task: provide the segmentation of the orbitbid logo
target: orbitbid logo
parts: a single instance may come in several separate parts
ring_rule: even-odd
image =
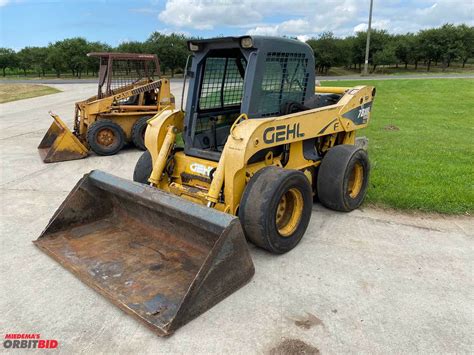
[[[41,339],[41,335],[36,333],[12,333],[8,334],[5,334],[3,344],[4,349],[54,349],[58,347],[58,341],[54,339]]]

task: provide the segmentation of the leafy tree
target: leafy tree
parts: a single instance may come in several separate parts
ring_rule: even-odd
[[[2,70],[4,78],[6,74],[6,68],[13,68],[16,64],[16,55],[14,51],[12,49],[8,48],[2,48],[4,47],[0,48],[0,67]]]
[[[171,71],[171,75],[174,76],[175,71],[180,68],[181,70],[185,66],[188,53],[186,42],[186,37],[183,35],[173,33],[169,35],[162,34],[158,32],[153,32],[146,42],[147,47],[151,52],[156,54],[160,60],[161,70],[165,73],[169,68]]]
[[[107,44],[100,42],[88,42],[88,46],[87,51],[88,53],[97,52],[110,52],[112,51],[112,47]],[[97,76],[99,71],[100,61],[95,57],[87,57],[86,60],[87,64],[86,65],[86,75],[88,75],[90,70],[92,74]]]
[[[462,24],[457,27],[457,31],[459,36],[458,49],[458,54],[459,58],[462,62],[462,67],[464,68],[466,63],[470,58],[474,57],[474,26],[469,26]]]
[[[148,49],[146,43],[137,41],[130,41],[128,42],[123,42],[118,46],[114,50],[118,52],[131,53],[147,53]]]
[[[386,30],[382,30],[373,29],[371,32],[371,37],[369,55],[369,63],[374,65],[373,58],[375,53],[383,49],[386,44],[392,40],[392,36],[389,35]],[[367,32],[358,32],[355,37],[352,43],[352,47],[353,57],[354,63],[358,64],[360,69],[365,60],[365,52],[366,48]],[[375,70],[377,63],[372,69]]]
[[[391,45],[387,45],[382,49],[377,51],[373,56],[373,70],[375,71],[376,66],[381,65],[389,65],[394,63],[397,61],[396,52],[395,46],[393,44]]]
[[[421,48],[420,39],[418,35],[414,35],[412,38],[408,38],[409,44],[409,61],[415,65],[415,70],[419,69],[418,68],[418,63],[423,60],[424,56],[424,53]]]
[[[31,61],[31,65],[33,69],[37,72],[39,76],[43,75],[44,77],[46,72],[50,67],[47,61],[48,53],[48,49],[45,47],[30,47],[29,50],[29,58]]]
[[[418,35],[419,39],[420,49],[424,58],[427,63],[427,71],[430,71],[431,65],[433,61],[437,62],[440,58],[442,53],[442,45],[440,39],[440,31],[437,29],[428,29],[420,31]]]
[[[394,36],[394,47],[396,59],[400,62],[404,64],[406,70],[411,58],[411,53],[413,49],[412,43],[415,36],[411,33],[406,33],[408,34]]]
[[[73,76],[81,77],[81,74],[85,69],[87,65],[87,61],[86,56],[88,52],[89,47],[87,41],[83,38],[78,37],[76,38],[67,39],[54,43],[62,52],[63,57],[63,61],[68,68],[71,72]]]
[[[353,38],[351,51],[352,49],[352,58],[353,62],[357,67],[357,64],[360,71],[361,67],[365,60],[365,52],[366,46],[367,32],[358,32]],[[369,50],[369,55],[370,55],[372,51],[372,47],[370,51]],[[370,62],[370,58],[369,56],[369,60]]]
[[[460,34],[455,26],[450,24],[446,24],[437,30],[438,32],[438,38],[439,44],[441,48],[441,57],[443,64],[443,70],[450,66],[451,62],[454,58],[459,57],[459,54],[461,46],[460,38]]]
[[[318,72],[326,74],[332,66],[343,64],[346,64],[343,59],[343,51],[348,48],[343,46],[342,40],[335,38],[332,32],[325,32],[317,39],[311,39],[306,42],[312,47],[315,56],[316,66]]]
[[[0,67],[5,77],[7,68],[20,68],[26,76],[29,71],[33,70],[41,76],[52,70],[58,77],[68,69],[75,77],[81,77],[82,73],[97,75],[99,64],[98,58],[85,56],[90,52],[100,52],[115,51],[137,53],[154,53],[158,55],[163,73],[170,70],[172,75],[178,70],[184,68],[188,52],[186,44],[187,38],[180,34],[165,34],[154,31],[145,42],[135,41],[124,42],[112,49],[109,45],[99,42],[89,42],[83,38],[70,38],[58,41],[45,47],[25,47],[17,53],[7,48],[0,48]],[[378,65],[403,64],[407,68],[412,62],[417,70],[419,62],[424,61],[429,72],[432,64],[442,63],[443,70],[450,66],[453,61],[459,61],[464,68],[470,58],[474,57],[474,26],[445,24],[441,27],[423,30],[415,34],[410,33],[393,36],[383,30],[374,29],[371,34],[369,61],[374,72]],[[316,62],[316,70],[321,73],[327,73],[332,66],[355,67],[360,69],[365,60],[366,32],[360,32],[355,35],[344,38],[337,38],[329,31],[307,41],[314,51]]]
[[[64,70],[66,70],[66,65],[62,51],[61,46],[60,48],[59,42],[54,43],[56,44],[50,44],[48,47],[48,55],[46,59],[46,61],[53,69],[57,77],[59,78]]]
[[[23,70],[24,76],[28,75],[27,74],[27,71],[33,68],[34,56],[34,50],[32,50],[32,47],[26,47],[22,49],[17,53],[17,64],[20,69]]]
[[[336,44],[338,51],[338,57],[336,63],[336,65],[342,65],[346,67],[346,68],[350,68],[352,63],[353,63],[352,42],[353,44],[354,37],[350,36],[352,37],[347,37],[343,39],[337,39]]]
[[[332,32],[324,32],[317,39],[313,38],[307,41],[307,42],[312,48],[314,52],[316,64],[316,68],[318,72],[327,74],[330,68],[334,66],[341,66],[350,67],[352,62],[352,42],[346,38],[346,39],[335,38]]]

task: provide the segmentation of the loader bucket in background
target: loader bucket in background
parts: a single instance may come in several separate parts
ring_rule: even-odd
[[[35,244],[86,283],[122,309],[142,321],[159,335],[168,335],[234,292],[248,282],[254,274],[254,268],[239,219],[235,217],[185,200],[152,187],[119,178],[100,171],[92,171],[81,179],[53,216],[48,225]]]
[[[39,153],[43,161],[47,163],[72,160],[85,158],[88,154],[88,150],[72,132],[68,128],[61,119],[57,115],[51,114],[53,118],[53,122],[41,142],[38,147]]]

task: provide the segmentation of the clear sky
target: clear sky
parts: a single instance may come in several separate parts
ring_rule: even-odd
[[[324,31],[331,31],[340,36],[346,36],[366,28],[369,0],[94,0],[0,0],[0,46],[17,50],[27,46],[42,46],[55,41],[71,37],[80,36],[92,41],[102,41],[114,46],[124,41],[135,40],[144,41],[152,31],[177,32],[205,37],[220,35],[233,35],[256,34],[296,36],[304,40],[312,36],[316,36]],[[415,32],[423,28],[440,26],[445,23],[466,23],[474,26],[474,0],[374,0],[374,12],[373,23],[375,28],[386,29],[393,33]]]

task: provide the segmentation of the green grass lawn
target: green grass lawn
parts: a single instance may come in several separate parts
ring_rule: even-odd
[[[397,67],[393,65],[387,66],[378,66],[375,72],[372,72],[373,68],[370,65],[369,70],[372,75],[407,75],[411,74],[418,75],[436,75],[463,74],[470,75],[474,74],[474,65],[470,63],[465,64],[467,65],[463,69],[460,63],[454,63],[449,67],[443,69],[441,65],[432,65],[430,71],[427,71],[427,67],[421,62],[416,70],[413,64],[409,64],[406,69],[403,64]],[[344,67],[331,67],[326,75],[331,76],[357,75],[361,73],[361,69],[357,69],[353,68],[349,69]]]
[[[451,214],[473,214],[474,207],[474,79],[420,79],[416,80],[354,81],[328,82],[322,84],[329,86],[346,86],[366,84],[376,86],[377,91],[370,123],[367,129],[360,131],[358,135],[366,135],[369,139],[369,154],[372,166],[371,178],[366,203],[385,207]]]
[[[61,92],[58,89],[43,85],[25,84],[0,84],[0,103],[2,103],[24,99],[29,98],[46,95],[54,93]]]

